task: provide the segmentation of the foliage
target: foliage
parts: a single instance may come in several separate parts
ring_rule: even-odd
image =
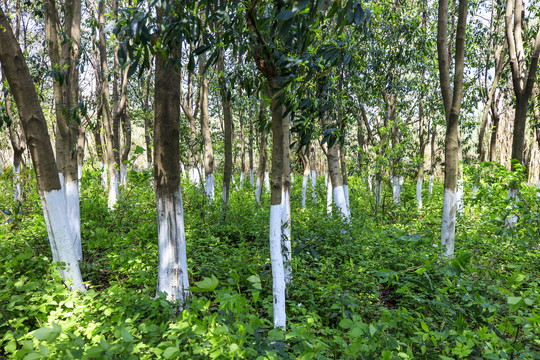
[[[35,191],[29,192],[29,199],[23,203],[16,228],[9,220],[16,206],[8,195],[1,196],[0,234],[0,358],[28,359],[51,358],[126,358],[205,359],[209,358],[262,359],[408,359],[417,358],[438,359],[469,358],[476,359],[537,358],[540,350],[540,253],[538,239],[540,201],[532,189],[522,189],[519,202],[513,204],[506,201],[506,188],[514,175],[491,163],[477,168],[465,166],[466,195],[476,186],[475,198],[467,195],[464,215],[458,221],[456,258],[448,261],[440,260],[439,247],[441,188],[439,183],[419,213],[414,203],[414,182],[405,185],[402,207],[394,208],[388,198],[379,213],[374,213],[366,183],[356,176],[350,177],[352,217],[350,224],[341,224],[339,216],[327,214],[324,202],[300,208],[301,187],[295,182],[292,189],[293,281],[287,297],[288,330],[272,330],[272,301],[268,243],[268,206],[255,203],[251,186],[245,183],[232,193],[226,217],[219,200],[208,205],[201,190],[184,180],[183,188],[190,282],[193,296],[183,309],[155,294],[157,261],[155,206],[148,173],[130,172],[129,187],[113,213],[108,211],[98,172],[85,171],[82,181],[81,211],[84,260],[81,270],[90,290],[83,294],[68,292],[51,261],[45,226]],[[515,229],[505,229],[504,217],[513,212],[521,217]],[[0,186],[9,188],[10,179],[4,172]],[[318,198],[324,198],[322,186]]]

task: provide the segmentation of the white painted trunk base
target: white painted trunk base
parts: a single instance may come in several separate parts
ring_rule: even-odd
[[[80,184],[80,179],[82,178],[83,172],[82,165],[78,165],[77,170],[78,178]]]
[[[166,292],[168,301],[179,301],[183,303],[189,295],[188,289],[189,285],[187,263],[186,243],[181,189],[179,189],[174,193],[170,194],[159,192],[156,193],[156,202],[158,233],[158,256],[159,260],[158,267],[157,292]]]
[[[518,216],[515,214],[510,214],[505,220],[505,227],[508,228],[512,228],[516,226],[518,221]],[[508,199],[514,201],[512,202],[516,202],[519,201],[518,194],[518,190],[516,189],[509,189],[508,194]]]
[[[373,183],[372,179],[373,180],[372,176],[368,176],[367,180],[368,182],[368,186],[371,193],[373,190]]]
[[[264,185],[266,193],[267,192],[270,190],[270,183],[269,176],[269,172],[265,172],[264,181]]]
[[[250,184],[253,188],[254,184],[254,170],[252,169],[251,168],[249,172],[250,180]]]
[[[108,206],[109,210],[114,210],[114,208],[118,200],[119,196],[118,171],[115,171],[109,180],[108,199]]]
[[[457,209],[457,213],[461,216],[463,216],[464,210],[464,193],[463,180],[458,178],[457,183]]]
[[[66,184],[66,196],[65,201],[67,213],[67,219],[71,229],[73,245],[76,254],[77,260],[82,261],[83,257],[81,241],[80,218],[79,188],[77,181],[68,181]]]
[[[536,196],[539,197],[540,197],[540,178],[537,184],[537,189]]]
[[[206,176],[205,187],[206,194],[209,200],[212,201],[214,200],[214,175],[213,173]]]
[[[20,165],[14,167],[14,175],[13,179],[14,187],[14,201],[22,201],[21,181],[20,178]]]
[[[331,178],[327,176],[327,173],[325,176],[325,180],[327,187],[327,193],[326,200],[327,208],[327,212],[329,215],[332,211],[332,185]]]
[[[244,173],[242,172],[240,173],[240,177],[239,181],[240,185],[243,185],[245,180],[244,175]]]
[[[341,214],[345,221],[346,220],[350,220],[350,212],[346,202],[344,190],[344,186],[338,186],[333,189],[333,193],[334,201]]]
[[[294,173],[291,172],[290,175],[290,180],[291,186],[294,182]]]
[[[379,206],[381,205],[382,195],[382,183],[381,181],[376,179],[375,181],[374,192],[375,201],[377,206]]]
[[[431,196],[433,192],[433,184],[434,176],[432,175],[430,175],[429,182],[429,195]]]
[[[273,316],[275,328],[286,328],[285,294],[286,286],[285,281],[284,266],[282,253],[281,230],[281,216],[282,209],[281,204],[277,205],[271,205],[270,212],[270,228],[269,232],[270,252],[272,274],[273,302],[273,308],[274,312]]]
[[[66,210],[66,205],[62,190],[52,190],[54,191],[40,193],[48,235],[54,262],[64,263],[58,269],[63,280],[67,283],[70,290],[85,290],[75,250],[73,246],[72,232],[67,221]]]
[[[441,238],[441,243],[442,247],[445,252],[444,255],[447,257],[452,257],[454,253],[455,230],[456,224],[457,198],[456,191],[452,189],[444,189],[443,206],[442,215]]]
[[[400,177],[395,176],[391,176],[390,179],[391,184],[392,188],[393,198],[393,202],[396,206],[401,204],[401,197],[400,199],[401,194]]]
[[[255,192],[255,197],[257,202],[260,203],[262,194],[262,187],[263,181],[262,179],[258,177],[257,180]]]
[[[125,186],[127,183],[127,164],[121,164],[120,177],[120,185]]]
[[[304,176],[303,178],[302,187],[302,193],[301,206],[304,208],[306,205],[307,185],[308,183],[308,176]]]
[[[317,200],[316,187],[316,172],[315,170],[311,170],[311,176],[312,194],[312,200],[315,204]]]
[[[290,194],[288,190],[286,191],[282,191],[281,217],[282,243],[282,249],[285,249],[285,253],[283,254],[285,283],[290,285],[292,277],[292,268],[290,262],[292,258],[291,235],[291,221],[290,198]]]
[[[422,194],[423,178],[417,178],[416,191],[416,197],[418,209],[422,209],[423,204],[422,203]]]

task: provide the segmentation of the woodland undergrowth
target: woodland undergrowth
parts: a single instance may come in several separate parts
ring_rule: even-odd
[[[381,207],[376,207],[364,177],[352,176],[349,180],[352,220],[344,225],[337,214],[327,214],[323,179],[317,183],[318,202],[301,209],[301,177],[296,175],[292,188],[293,281],[288,290],[286,331],[273,329],[270,264],[268,244],[269,192],[258,205],[248,182],[231,192],[230,206],[225,209],[219,200],[209,203],[201,189],[184,180],[182,184],[192,299],[181,309],[156,292],[157,260],[156,213],[150,173],[132,171],[116,210],[110,212],[97,172],[85,171],[81,183],[81,217],[84,260],[80,266],[89,291],[83,294],[67,292],[53,264],[38,195],[27,180],[24,203],[12,202],[11,173],[4,171],[0,183],[0,359],[137,359],[141,358],[186,359],[495,359],[540,358],[540,199],[533,188],[523,187],[518,203],[507,201],[507,188],[513,176],[494,164],[465,168],[465,206],[458,218],[455,258],[441,259],[440,236],[442,185],[436,182],[432,197],[424,187],[424,209],[416,208],[413,178],[405,182],[401,206],[392,205],[391,190],[386,188]],[[505,219],[514,213],[520,220],[514,228],[505,228]]]

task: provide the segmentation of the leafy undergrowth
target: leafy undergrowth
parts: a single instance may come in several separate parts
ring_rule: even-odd
[[[534,189],[523,189],[519,203],[505,200],[509,175],[501,168],[483,167],[465,178],[465,209],[458,219],[455,257],[449,261],[440,257],[441,186],[436,184],[432,199],[425,190],[424,209],[416,210],[413,185],[405,185],[401,207],[394,206],[387,193],[381,206],[376,208],[366,182],[357,177],[350,178],[352,219],[345,225],[336,214],[327,214],[323,184],[318,184],[318,201],[300,209],[301,178],[296,176],[292,191],[293,280],[288,290],[286,331],[273,330],[270,266],[268,244],[269,194],[265,195],[262,206],[254,202],[250,185],[232,192],[230,205],[226,212],[219,200],[209,203],[198,188],[184,181],[183,190],[190,282],[194,287],[193,296],[182,310],[155,293],[157,272],[156,215],[149,173],[133,173],[116,210],[109,213],[97,173],[85,173],[82,182],[81,207],[84,260],[81,266],[89,290],[85,294],[69,293],[60,280],[51,256],[38,196],[31,189],[23,205],[14,203],[10,197],[10,178],[4,173],[1,183],[0,222],[0,358],[28,359],[49,358],[136,359],[140,358],[189,359],[227,358],[250,359],[489,359],[540,358],[540,293],[539,204]],[[506,229],[504,220],[513,213],[519,216],[518,226]]]

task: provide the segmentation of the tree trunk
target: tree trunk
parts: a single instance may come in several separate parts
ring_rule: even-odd
[[[253,130],[253,120],[252,116],[249,116],[249,131],[248,148],[249,164],[249,168],[250,184],[253,188],[254,184],[254,175],[253,154],[253,135],[254,137]]]
[[[290,172],[290,166],[289,147],[290,143],[289,134],[289,129],[290,123],[289,115],[283,116],[285,109],[282,105],[281,115],[282,117],[282,133],[283,139],[282,148],[283,152],[282,183],[282,200],[281,198],[282,214],[281,230],[282,248],[284,251],[283,258],[285,283],[288,284],[291,282],[292,276],[291,260],[292,256],[291,245],[291,217],[290,194],[291,189]]]
[[[35,88],[33,81],[18,43],[11,30],[10,24],[0,7],[0,28],[5,30],[0,32],[0,61],[3,73],[5,74],[17,107],[30,152],[36,177],[53,256],[53,260],[64,263],[64,267],[59,267],[59,271],[63,279],[72,290],[85,289],[79,267],[72,234],[67,219],[65,200],[61,188],[56,165],[46,123]]]
[[[424,110],[423,101],[419,101],[419,137],[420,141],[419,148],[420,149],[419,156],[419,166],[418,170],[417,175],[416,196],[418,209],[422,209],[422,190],[424,171],[424,162],[425,148],[427,143],[424,137]]]
[[[244,111],[240,110],[239,117],[240,129],[241,151],[241,166],[240,185],[243,185],[246,177],[247,175],[245,157],[245,144],[246,146],[245,139],[245,128],[243,114],[243,112]]]
[[[458,20],[456,36],[455,70],[453,92],[450,88],[450,65],[447,40],[448,0],[439,0],[437,46],[441,90],[446,117],[445,160],[445,172],[442,225],[441,232],[441,243],[447,257],[453,256],[454,250],[457,199],[456,192],[458,172],[459,147],[459,118],[463,87],[464,56],[465,46],[466,23],[468,0],[460,0],[458,10]]]
[[[184,303],[189,293],[186,245],[180,177],[180,164],[179,160],[180,152],[179,143],[180,129],[178,120],[180,116],[180,76],[174,69],[172,62],[165,64],[165,60],[159,52],[155,59],[155,110],[154,121],[155,125],[154,134],[154,176],[158,230],[158,251],[159,256],[157,293],[163,292],[167,294],[167,300]]]
[[[311,169],[310,171],[309,151],[310,147],[308,143],[305,150],[305,153],[301,153],[300,156],[301,157],[304,169],[303,173],[302,194],[302,198],[301,202],[302,208],[306,208],[307,188],[308,182],[310,177]]]
[[[107,62],[106,38],[104,33],[105,23],[105,5],[103,0],[100,0],[98,9],[99,27],[100,70],[102,79],[101,84],[101,114],[105,131],[107,155],[106,157],[107,163],[107,168],[109,180],[108,187],[108,206],[110,210],[114,209],[119,196],[118,171],[119,165],[117,160],[118,148],[115,144],[117,143],[117,131],[114,130],[113,121],[111,114],[110,104],[109,83],[108,79],[109,73]]]
[[[262,195],[264,184],[264,179],[266,172],[266,165],[268,157],[267,150],[267,141],[266,122],[265,117],[266,105],[266,101],[261,93],[261,98],[259,114],[259,128],[262,128],[260,135],[259,160],[257,177],[257,181],[255,193],[256,200],[259,204],[262,199]]]
[[[207,76],[204,74],[205,60],[204,55],[199,61],[200,100],[200,113],[201,135],[203,140],[204,152],[204,161],[205,183],[206,195],[211,202],[214,198],[214,159],[211,136],[209,125],[208,104],[208,93],[209,93]]]
[[[494,162],[496,161],[496,154],[497,134],[499,125],[500,117],[498,111],[498,105],[500,97],[500,93],[497,100],[491,104],[492,124],[492,129],[490,143],[489,157],[489,161]]]
[[[227,206],[229,203],[231,181],[233,166],[232,152],[233,136],[233,130],[232,113],[230,101],[230,93],[227,88],[225,73],[224,55],[222,49],[220,52],[218,61],[219,83],[221,99],[223,109],[224,125],[224,146],[225,158],[222,199]]]
[[[150,104],[149,99],[151,76],[151,67],[147,74],[145,84],[144,102],[143,106],[144,112],[144,129],[146,150],[147,164],[147,169],[151,169],[152,165],[152,139],[151,132],[153,125],[152,123],[151,112],[152,109]]]

